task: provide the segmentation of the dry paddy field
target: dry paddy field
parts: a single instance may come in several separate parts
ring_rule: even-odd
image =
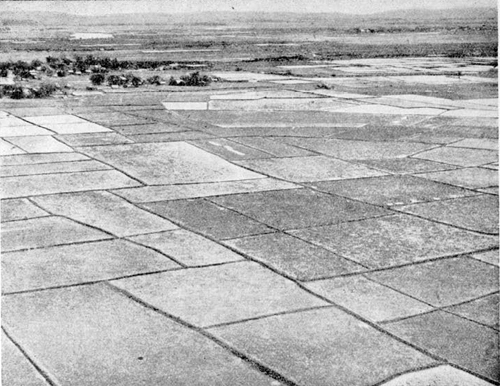
[[[484,386],[499,384],[498,347],[499,262],[498,257],[498,86],[495,57],[473,56],[462,58],[401,56],[393,58],[312,59],[305,61],[232,63],[242,68],[212,64],[210,72],[221,80],[206,87],[152,87],[121,89],[104,86],[90,92],[38,100],[0,100],[0,147],[2,206],[2,379],[5,385],[160,385],[419,386],[442,385]],[[181,48],[156,48],[169,55],[225,59],[223,50],[180,52]],[[297,46],[283,46],[297,53]]]

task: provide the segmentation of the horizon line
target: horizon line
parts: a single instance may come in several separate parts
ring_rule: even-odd
[[[433,11],[454,10],[452,11],[474,9],[498,9],[498,6],[472,6],[448,7],[444,6],[442,7],[430,9],[423,7],[399,8],[400,9],[387,10],[363,13],[357,13],[345,11],[310,11],[290,10],[286,11],[264,10],[254,11],[256,10],[220,10],[180,11],[172,12],[155,10],[138,12],[104,12],[100,15],[83,14],[78,16],[89,16],[122,15],[155,14],[162,14],[167,15],[172,14],[188,14],[211,13],[251,13],[282,14],[315,14],[319,13],[326,14],[337,14],[359,16],[364,15],[399,12],[405,12],[419,10],[432,12]],[[24,10],[21,12],[31,12],[54,13],[71,15],[72,13],[59,10],[49,10]],[[52,0],[23,0],[22,3],[28,3],[34,1],[54,1]],[[64,0],[68,2],[83,2],[80,0]],[[96,0],[83,0],[85,2],[92,2]],[[17,1],[7,0],[10,2],[20,2],[22,1]],[[122,1],[120,0],[105,0],[108,1]],[[13,10],[9,12],[14,12]]]

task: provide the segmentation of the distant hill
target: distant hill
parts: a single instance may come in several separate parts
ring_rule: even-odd
[[[476,23],[481,21],[497,23],[497,8],[462,8],[460,9],[432,10],[421,9],[401,10],[365,15],[357,15],[337,13],[284,13],[230,12],[208,12],[173,14],[149,13],[127,14],[113,14],[94,16],[85,16],[51,12],[1,12],[0,17],[0,26],[16,25],[71,26],[128,25],[187,24],[228,25],[233,24],[271,23],[297,25],[308,24],[312,22],[320,24],[325,23],[372,21],[381,20],[406,20],[416,22],[438,22],[442,20],[469,20]]]

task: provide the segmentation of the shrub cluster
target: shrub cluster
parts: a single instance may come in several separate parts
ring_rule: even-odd
[[[27,79],[31,79],[35,77],[34,72],[42,64],[39,60],[35,60],[30,63],[24,61],[10,62],[0,62],[0,76],[5,77],[8,75],[8,70],[12,71],[14,75]]]
[[[184,83],[180,85],[191,86],[207,86],[212,82],[212,78],[207,75],[202,75],[198,72],[195,72],[187,75],[181,76],[181,84],[182,82]]]
[[[95,73],[91,75],[89,79],[93,85],[100,85],[104,82],[106,78],[104,74],[102,73]]]
[[[167,83],[158,75],[154,75],[154,76],[147,78],[146,81],[148,84],[157,85],[161,85]]]
[[[132,61],[126,60],[120,61],[116,58],[102,57],[98,57],[91,55],[87,55],[86,57],[76,56],[72,59],[63,56],[59,57],[50,56],[46,57],[45,63],[37,59],[30,62],[20,61],[16,61],[0,62],[0,77],[6,77],[9,69],[14,75],[22,79],[30,79],[34,78],[37,71],[43,72],[50,76],[54,74],[61,77],[67,76],[69,74],[96,73],[106,73],[110,71],[141,69],[154,69],[170,65],[174,62],[168,61],[160,61],[156,60],[150,61]]]
[[[84,56],[77,56],[70,58],[63,56],[59,57],[51,56],[46,57],[45,63],[37,59],[30,62],[20,61],[16,61],[0,62],[0,77],[7,77],[7,71],[12,70],[13,74],[23,79],[29,79],[34,78],[37,72],[43,72],[50,76],[55,75],[63,77],[69,74],[98,73],[107,73],[111,71],[146,69],[159,69],[169,66],[174,65],[178,68],[187,68],[188,64],[175,64],[171,61],[163,60],[137,61],[123,60],[119,60],[115,58],[103,57],[98,57],[91,55]]]
[[[138,87],[144,84],[158,85],[167,84],[165,80],[158,75],[151,76],[145,80],[131,73],[129,73],[118,75],[107,75],[100,73],[95,73],[90,76],[90,80],[93,85],[101,85],[106,83],[110,86],[131,87]],[[209,75],[203,75],[197,72],[181,76],[179,81],[172,76],[168,82],[168,85],[183,86],[196,86],[200,87],[207,86],[214,80]]]
[[[116,75],[109,75],[106,80],[109,86],[118,85],[116,86],[129,87],[138,87],[144,83],[144,81],[139,77],[131,73],[126,73],[128,74]]]
[[[322,82],[316,85],[317,90],[318,89],[325,89],[330,90],[334,88],[332,85],[329,85],[325,83]]]
[[[5,85],[0,87],[0,97],[9,97],[12,99],[40,98],[46,98],[52,95],[61,88],[59,86],[52,83],[42,83],[37,86],[30,86],[28,87],[17,84],[11,85]]]

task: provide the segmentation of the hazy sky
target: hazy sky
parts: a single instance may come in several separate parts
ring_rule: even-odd
[[[2,9],[21,12],[29,10],[63,12],[88,15],[108,13],[122,13],[153,12],[170,13],[204,11],[259,11],[278,12],[282,11],[295,12],[336,12],[364,14],[399,9],[418,8],[437,9],[459,7],[497,7],[497,0],[161,0],[138,0],[134,1],[114,0],[96,0],[78,1],[74,0],[44,1],[10,1],[0,0],[0,14]]]

